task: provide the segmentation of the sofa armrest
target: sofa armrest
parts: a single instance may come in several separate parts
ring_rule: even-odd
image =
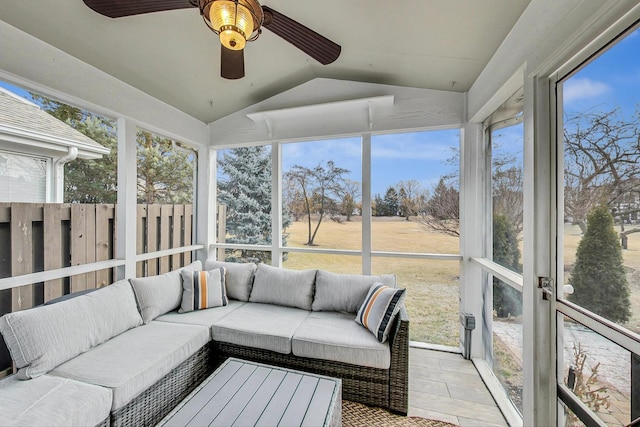
[[[390,409],[396,412],[407,415],[408,410],[408,390],[409,356],[409,318],[404,303],[396,317],[395,322],[390,335],[389,342],[391,355],[390,376],[390,388],[389,392],[390,402]]]

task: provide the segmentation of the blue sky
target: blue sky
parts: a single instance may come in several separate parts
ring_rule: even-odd
[[[459,129],[426,132],[379,135],[372,137],[372,194],[384,194],[389,186],[393,186],[402,180],[417,180],[426,189],[431,190],[441,176],[455,171],[457,167],[446,163],[454,154],[452,148],[459,148]],[[360,137],[285,144],[282,149],[283,168],[284,172],[296,164],[311,168],[332,159],[336,166],[350,170],[348,178],[355,181],[362,182],[361,155],[361,142]]]
[[[608,111],[620,106],[626,114],[633,113],[640,100],[640,29],[637,29],[567,80],[563,85],[564,107],[566,113],[595,109],[595,111]]]

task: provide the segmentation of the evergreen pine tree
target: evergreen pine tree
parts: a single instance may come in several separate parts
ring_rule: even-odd
[[[184,204],[193,202],[194,184],[194,167],[195,157],[186,150],[179,150],[172,140],[156,135],[144,130],[137,130],[137,169],[138,203],[157,204]]]
[[[379,194],[375,194],[372,204],[372,215],[375,216],[383,216],[384,210],[384,203],[382,198]]]
[[[622,252],[618,236],[614,229],[613,218],[607,206],[601,205],[592,208],[587,216],[587,228],[576,252],[576,261],[569,282],[574,288],[574,293],[570,296],[570,300],[583,307],[614,322],[623,323],[630,319],[630,292],[623,263]]]
[[[265,245],[271,245],[271,156],[267,146],[255,146],[226,150],[218,160],[219,167],[221,174],[218,181],[218,202],[227,206],[226,228],[227,232],[226,242],[231,243]],[[239,250],[226,257],[226,261],[241,262],[263,262],[270,263],[270,253],[262,251],[246,250]],[[283,210],[283,227],[286,228],[290,222],[289,216]],[[283,234],[283,245],[286,245],[286,234]]]
[[[397,190],[393,187],[388,187],[385,194],[383,201],[384,201],[384,209],[381,215],[386,216],[394,216],[398,215],[400,202],[399,196]]]
[[[521,267],[519,262],[520,256],[520,252],[518,246],[517,235],[513,225],[505,215],[494,215],[493,222],[493,261],[515,272],[521,272]],[[501,318],[512,316],[518,316],[522,314],[522,295],[515,289],[494,277],[493,282],[493,308],[497,316]]]
[[[64,201],[68,203],[117,203],[117,175],[116,171],[117,157],[117,141],[112,122],[95,116],[88,116],[82,120],[73,122],[76,129],[93,140],[110,149],[110,153],[99,159],[93,160],[77,159],[66,164],[64,172],[65,176],[64,181],[65,186]]]

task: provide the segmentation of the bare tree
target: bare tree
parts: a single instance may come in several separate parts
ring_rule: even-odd
[[[624,245],[627,234],[640,231],[637,227],[624,231],[624,219],[634,212],[638,211],[637,195],[640,188],[640,180],[636,179],[640,171],[640,132],[638,126],[639,116],[637,112],[632,120],[624,119],[619,108],[608,112],[581,112],[565,118],[564,135],[565,217],[581,228],[583,233],[586,228],[586,216],[590,209],[604,202],[611,208],[623,229],[621,236]]]
[[[342,208],[346,217],[346,221],[350,221],[353,214],[359,206],[358,200],[361,196],[361,187],[360,182],[347,179],[345,179],[337,189],[337,194],[341,202]]]
[[[404,217],[407,221],[413,216],[419,215],[420,213],[425,207],[428,197],[428,193],[417,180],[408,180],[406,181],[401,181],[397,184],[399,199],[399,207],[400,215]]]
[[[512,165],[504,170],[504,165],[494,163],[493,171],[492,188],[493,216],[502,216],[507,219],[514,229],[516,235],[521,241],[523,228],[523,172],[521,167]]]
[[[334,197],[337,197],[342,183],[344,180],[343,175],[350,171],[346,169],[336,167],[333,161],[328,161],[324,167],[321,163],[313,169],[298,165],[294,165],[286,174],[286,178],[292,187],[297,199],[301,201],[308,220],[308,240],[306,245],[312,246],[320,226],[324,217],[336,214],[337,206]],[[314,229],[313,222],[314,216],[318,219]]]
[[[433,192],[433,196],[429,199],[425,210],[419,215],[419,222],[427,228],[433,231],[453,236],[459,236],[459,194],[458,190],[451,186],[447,186],[445,182],[445,178],[441,177]]]

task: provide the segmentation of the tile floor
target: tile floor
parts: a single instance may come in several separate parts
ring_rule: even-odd
[[[459,354],[416,348],[410,348],[409,369],[409,415],[441,420],[462,426],[482,427],[487,426],[504,426],[508,425],[471,361],[465,359]]]

